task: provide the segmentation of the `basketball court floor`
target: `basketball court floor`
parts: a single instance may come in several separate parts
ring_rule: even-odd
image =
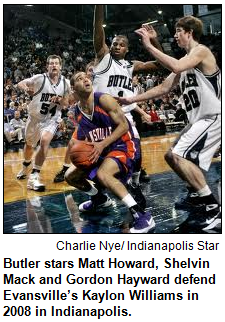
[[[87,196],[83,193],[69,186],[65,182],[59,183],[53,183],[54,176],[61,168],[66,150],[65,143],[56,142],[52,142],[48,155],[41,172],[42,181],[46,184],[46,192],[35,192],[26,189],[26,180],[17,180],[16,175],[20,170],[23,159],[22,147],[18,147],[5,153],[4,160],[4,233],[8,234],[15,233],[51,233],[63,234],[86,233],[96,234],[121,233],[129,233],[129,226],[132,220],[130,213],[120,201],[109,193],[110,196],[113,200],[113,205],[108,208],[103,209],[90,213],[79,213],[78,206],[81,202],[87,200]],[[185,225],[185,221],[191,214],[185,211],[175,210],[174,205],[175,202],[186,195],[186,190],[184,184],[178,177],[166,164],[163,156],[175,138],[175,134],[171,133],[166,135],[146,137],[142,139],[142,145],[143,165],[147,172],[151,178],[150,182],[142,184],[143,192],[147,201],[147,207],[152,213],[156,223],[156,228],[152,233],[159,234],[178,233],[176,234],[191,233],[221,233],[221,224],[218,224],[213,230],[207,231],[203,231],[194,226],[190,227]],[[208,182],[216,197],[218,197],[218,182],[221,178],[221,160],[217,158],[213,162],[209,171],[206,175]]]

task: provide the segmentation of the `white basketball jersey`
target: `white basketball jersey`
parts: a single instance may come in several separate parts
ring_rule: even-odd
[[[134,90],[132,85],[133,63],[125,60],[124,59],[120,60],[116,60],[112,57],[110,53],[107,53],[103,58],[98,65],[94,67],[93,72],[94,70],[94,78],[93,83],[94,91],[97,92],[107,93],[115,97],[127,97],[134,96]]]
[[[61,116],[61,107],[59,103],[52,103],[51,98],[56,95],[63,97],[69,90],[70,85],[64,76],[60,75],[59,79],[57,84],[53,84],[49,78],[48,74],[39,74],[32,77],[31,80],[34,84],[34,94],[32,100],[29,105],[28,111],[30,116],[36,119],[41,122],[43,122],[47,120],[52,119],[56,121],[60,120]]]
[[[205,75],[197,68],[193,68],[188,70],[181,73],[180,82],[180,86],[184,101],[184,105],[187,113],[190,124],[194,123],[201,119],[209,118],[217,114],[221,114],[221,74],[219,69],[215,74],[209,76]]]

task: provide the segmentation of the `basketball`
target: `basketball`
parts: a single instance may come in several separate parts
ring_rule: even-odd
[[[77,167],[81,167],[83,168],[90,167],[92,164],[89,159],[90,156],[93,150],[93,146],[89,145],[88,145],[86,141],[76,140],[74,144],[70,148],[70,158],[72,163]]]

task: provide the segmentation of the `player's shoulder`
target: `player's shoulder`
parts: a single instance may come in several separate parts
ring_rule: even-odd
[[[28,79],[31,80],[32,82],[39,81],[44,81],[42,80],[46,77],[45,76],[44,74],[38,74],[34,75],[30,78]]]

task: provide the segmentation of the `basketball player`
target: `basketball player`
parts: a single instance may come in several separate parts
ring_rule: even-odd
[[[106,207],[111,205],[111,199],[101,192],[101,186],[105,187],[113,193],[129,208],[134,220],[134,226],[129,230],[133,233],[146,233],[155,226],[155,224],[150,212],[145,212],[136,202],[128,192],[122,181],[125,182],[131,173],[135,154],[135,149],[132,129],[124,114],[115,99],[107,94],[93,92],[92,83],[86,73],[82,72],[75,73],[71,80],[71,84],[79,101],[76,105],[75,110],[76,119],[78,120],[78,127],[74,133],[69,146],[73,146],[75,140],[88,140],[93,147],[93,152],[90,158],[94,168],[83,170],[72,165],[65,174],[66,181],[71,185],[83,191],[91,197],[91,200],[83,203],[79,206],[79,211],[90,211],[100,207]],[[90,180],[96,177],[97,183],[95,186]]]
[[[187,51],[186,56],[178,60],[163,53],[158,50],[152,45],[148,34],[144,28],[137,30],[136,33],[142,37],[142,41],[147,50],[152,54],[165,66],[172,71],[172,72],[162,84],[150,90],[143,94],[127,99],[121,99],[121,102],[129,104],[135,102],[149,99],[160,96],[169,92],[179,82],[189,122],[189,123],[179,137],[165,156],[166,161],[172,168],[188,185],[188,195],[182,202],[176,204],[176,208],[181,208],[194,209],[199,215],[195,217],[193,222],[189,221],[189,223],[199,224],[203,230],[208,230],[215,227],[220,217],[220,207],[207,184],[201,169],[208,170],[213,156],[221,141],[221,74],[214,56],[208,47],[203,46],[198,42],[203,31],[203,25],[200,19],[191,16],[187,16],[180,19],[176,24],[176,29],[175,38],[179,46]]]
[[[104,20],[104,5],[95,5],[94,22],[94,47],[96,55],[96,59],[94,69],[94,79],[93,84],[95,92],[100,92],[107,93],[115,97],[127,97],[134,94],[134,89],[132,85],[132,80],[133,74],[142,71],[149,72],[158,68],[155,63],[151,62],[132,61],[132,62],[125,60],[125,57],[128,51],[128,40],[126,36],[122,35],[115,36],[109,49],[105,42],[105,34],[103,26]],[[135,104],[130,104],[132,105],[121,107],[132,126],[137,145],[137,150],[139,150],[139,154],[137,154],[137,160],[134,173],[132,177],[133,186],[132,190],[138,192],[143,202],[144,202],[143,196],[139,187],[139,179],[141,170],[140,139],[139,135],[134,123],[133,118],[130,112],[134,109],[143,116],[144,116],[149,123],[150,119],[150,116]],[[159,46],[156,40],[156,34],[154,30],[151,31],[154,38],[155,45],[159,47]]]
[[[54,178],[54,183],[56,183],[63,182],[65,179],[65,174],[66,172],[69,168],[71,164],[70,162],[71,162],[69,154],[69,145],[66,150],[66,153],[64,158],[64,162],[63,166],[58,173],[57,172]],[[94,61],[90,61],[92,62],[88,63],[85,69],[87,75],[90,79],[92,82],[94,77],[93,75]],[[75,104],[75,103],[77,100],[74,93],[72,95],[72,92],[69,99],[70,103],[71,104]]]
[[[46,157],[49,145],[54,135],[61,120],[60,116],[61,114],[61,106],[63,103],[62,97],[63,97],[70,92],[70,83],[61,75],[62,61],[60,57],[56,55],[50,55],[47,59],[47,73],[42,74],[38,74],[28,79],[26,79],[18,83],[17,87],[20,89],[25,91],[31,95],[32,99],[29,105],[29,116],[26,124],[25,135],[24,157],[23,168],[17,175],[17,179],[24,179],[28,174],[30,169],[33,152],[33,149],[40,140],[40,144],[36,153],[32,170],[27,183],[27,188],[36,191],[45,191],[45,185],[40,182],[39,175],[42,166]]]

